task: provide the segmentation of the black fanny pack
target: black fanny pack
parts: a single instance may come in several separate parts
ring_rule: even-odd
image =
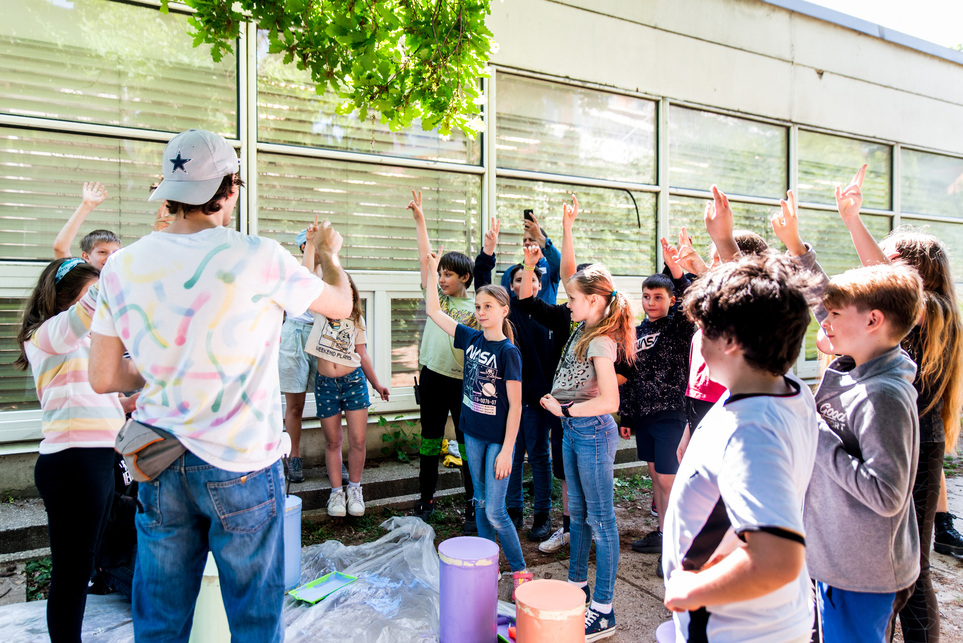
[[[121,454],[133,479],[138,482],[145,482],[153,480],[181,455],[187,450],[172,433],[129,419],[121,429],[115,441],[115,450]]]

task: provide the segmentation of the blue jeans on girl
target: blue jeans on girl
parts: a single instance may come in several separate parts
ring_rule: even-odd
[[[593,531],[596,545],[596,582],[592,597],[598,603],[607,604],[612,602],[616,573],[619,557],[619,540],[614,509],[613,467],[618,441],[618,428],[610,415],[585,417],[562,418],[563,432],[563,461],[568,488],[569,509],[571,518],[569,581],[582,583],[588,580],[588,564]]]
[[[508,515],[505,501],[509,483],[510,476],[500,480],[495,479],[495,461],[502,448],[501,444],[487,442],[465,434],[464,438],[474,490],[475,517],[478,530],[478,536],[496,542],[496,532],[512,571],[523,571],[526,567],[517,532]]]

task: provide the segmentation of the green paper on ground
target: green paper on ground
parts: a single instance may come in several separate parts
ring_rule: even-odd
[[[332,572],[293,590],[287,593],[297,599],[311,604],[315,604],[324,599],[336,591],[356,580],[358,578],[339,572]]]

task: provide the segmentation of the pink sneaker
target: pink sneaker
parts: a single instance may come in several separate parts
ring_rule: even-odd
[[[515,602],[515,592],[517,591],[518,587],[527,582],[533,580],[533,573],[525,571],[523,572],[514,572],[512,575],[513,584],[512,601]]]

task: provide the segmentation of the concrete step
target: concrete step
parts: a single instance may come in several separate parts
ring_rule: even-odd
[[[50,554],[46,514],[41,500],[34,498],[0,503],[0,562],[16,561]],[[366,506],[371,508],[388,507],[410,510],[419,499],[419,465],[416,455],[412,462],[384,461],[368,463],[362,479]],[[305,468],[305,482],[290,485],[290,493],[301,498],[303,514],[308,518],[326,518],[325,510],[330,491],[330,485],[323,468]],[[623,476],[647,472],[646,464],[637,461],[634,441],[620,440],[615,462],[616,475]],[[444,468],[439,465],[439,477],[436,497],[463,494],[461,470]]]

